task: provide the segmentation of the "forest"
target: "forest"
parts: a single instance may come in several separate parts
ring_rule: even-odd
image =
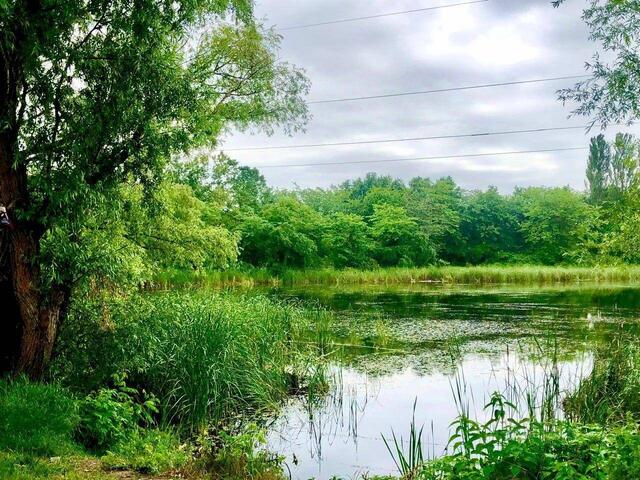
[[[640,478],[640,355],[637,347],[640,312],[640,139],[621,131],[639,118],[640,6],[631,0],[588,0],[582,18],[592,38],[615,62],[605,63],[597,53],[587,66],[589,77],[557,92],[559,102],[573,105],[572,116],[588,118],[583,187],[523,185],[512,190],[462,188],[452,176],[400,178],[371,172],[329,187],[284,189],[271,186],[260,171],[224,153],[225,139],[234,132],[301,134],[310,121],[308,72],[281,58],[282,33],[262,23],[251,0],[0,0],[0,479],[168,478],[278,480],[307,477],[321,456],[278,443],[294,434],[280,424],[304,417],[305,442],[324,441],[315,421],[327,419],[329,407],[357,416],[360,408],[350,389],[363,383],[367,394],[409,376],[408,384],[435,388],[444,378],[452,397],[438,407],[457,409],[441,431],[433,427],[430,457],[417,394],[399,412],[392,406],[376,416],[389,422],[363,439],[378,441],[358,478],[419,480],[614,479]],[[482,418],[472,416],[464,369],[476,380],[508,373],[503,386],[480,392]],[[513,383],[512,360],[539,373],[525,377],[526,387]],[[338,416],[335,429],[346,428],[358,454],[357,425]],[[577,364],[586,374],[569,387],[563,372]],[[356,474],[343,469],[320,477],[336,479]],[[381,450],[392,470],[376,467]],[[409,440],[398,434],[399,421],[407,423]],[[559,15],[567,5],[557,0],[550,14]]]
[[[432,179],[416,177],[407,182],[373,173],[327,189],[271,190],[258,170],[240,166],[228,157],[199,158],[173,166],[171,182],[166,184],[159,198],[167,225],[164,229],[148,217],[138,223],[139,232],[156,242],[141,242],[156,268],[199,269],[262,267],[274,270],[328,267],[369,269],[383,267],[416,267],[432,265],[532,264],[545,265],[596,265],[635,264],[638,260],[634,229],[638,198],[637,172],[640,155],[638,143],[632,136],[620,134],[610,143],[602,135],[592,138],[586,165],[587,191],[579,192],[567,187],[522,187],[503,195],[493,186],[485,191],[465,191],[451,178]],[[191,242],[189,253],[171,250],[167,235],[169,229]],[[163,249],[164,253],[153,256],[156,249]],[[216,250],[209,249],[215,238]]]

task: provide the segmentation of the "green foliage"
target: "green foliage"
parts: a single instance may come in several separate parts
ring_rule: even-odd
[[[634,344],[621,344],[619,341],[596,353],[593,369],[588,378],[582,381],[577,391],[572,394],[565,399],[564,406],[568,416],[573,420],[585,423],[598,423],[603,424],[624,422],[627,417],[640,418],[640,348]]]
[[[77,438],[87,447],[97,450],[105,450],[128,439],[139,426],[152,425],[152,415],[158,413],[156,402],[154,398],[145,398],[135,389],[126,386],[124,376],[114,375],[114,388],[101,388],[88,396],[81,402],[80,413],[80,421],[77,428]]]
[[[46,456],[52,456],[68,453],[75,448],[72,439],[74,430],[79,420],[78,411],[78,403],[67,390],[56,384],[32,383],[23,378],[13,380],[0,380],[0,450],[8,450]]]
[[[374,206],[374,212],[371,218],[371,229],[372,237],[376,243],[375,250],[375,258],[382,266],[399,265],[421,265],[433,261],[435,253],[426,236],[418,229],[416,221],[407,215],[405,208],[384,204]]]
[[[576,102],[579,106],[573,111],[575,115],[587,116],[595,123],[605,126],[617,123],[632,123],[640,113],[640,104],[638,96],[640,79],[637,74],[637,66],[640,62],[639,44],[640,32],[640,10],[635,0],[589,0],[587,7],[584,11],[583,18],[590,31],[590,39],[598,43],[598,51],[586,65],[591,77],[570,88],[559,91],[559,98],[564,102]],[[559,6],[565,0],[554,0],[554,5]]]
[[[305,375],[306,362],[298,344],[291,341],[312,327],[318,329],[312,321],[320,315],[288,304],[253,295],[214,294],[210,292],[193,293],[188,292],[77,300],[62,331],[59,353],[52,373],[76,389],[90,391],[107,384],[115,373],[127,372],[129,386],[156,396],[160,425],[175,424],[186,430],[195,430],[209,422],[218,423],[240,410],[263,409],[272,406],[287,394],[290,380],[289,369],[299,367]],[[121,404],[118,391],[107,390],[94,399],[111,408],[112,399]],[[131,412],[125,409],[124,416]]]
[[[206,438],[202,440],[204,449],[210,453],[203,459],[207,465],[207,470],[215,472],[213,478],[219,479],[238,480],[250,479],[259,480],[284,480],[285,476],[282,469],[283,458],[271,454],[263,448],[266,443],[266,438],[264,432],[254,425],[250,424],[245,427],[243,432],[236,435],[231,435],[224,431],[219,431],[214,443]]]
[[[463,240],[459,252],[454,252],[455,256],[473,264],[502,262],[512,260],[515,253],[522,252],[524,242],[519,223],[519,214],[517,206],[512,197],[502,196],[495,187],[491,187],[484,192],[480,191],[472,193],[465,198],[464,207],[460,229]]]
[[[514,201],[518,203],[522,218],[520,227],[531,256],[534,260],[546,264],[556,264],[562,262],[564,257],[580,246],[588,234],[591,221],[594,217],[594,213],[586,203],[582,195],[574,192],[568,188],[546,188],[532,187],[516,191]]]
[[[369,228],[362,217],[352,214],[338,213],[333,214],[328,220],[323,232],[322,243],[322,248],[331,264],[339,268],[350,267],[366,267],[370,262],[370,257],[371,241]]]
[[[290,196],[280,198],[275,202],[264,207],[259,215],[253,215],[246,219],[242,226],[242,240],[241,245],[242,259],[257,266],[284,267],[302,267],[311,266],[318,263],[319,253],[319,241],[323,226],[322,218],[318,213],[295,198]]]
[[[433,243],[439,256],[446,260],[450,260],[456,257],[456,253],[460,248],[461,236],[461,224],[464,204],[461,190],[450,177],[442,178],[434,182],[426,178],[414,177],[409,183],[407,206],[408,212],[417,222],[423,232]],[[481,221],[482,217],[475,219]]]
[[[187,446],[181,443],[177,435],[168,431],[153,429],[137,429],[120,441],[101,458],[102,463],[108,468],[117,470],[130,469],[144,473],[156,474],[182,467],[191,459],[191,453]]]

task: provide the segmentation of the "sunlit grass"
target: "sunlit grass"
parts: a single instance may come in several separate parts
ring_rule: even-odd
[[[507,265],[488,265],[486,266],[447,266],[382,268],[369,270],[324,268],[301,270],[287,270],[283,272],[271,272],[265,269],[235,269],[215,271],[197,271],[169,270],[158,273],[150,286],[157,289],[168,289],[178,287],[219,287],[230,286],[241,287],[291,285],[391,285],[414,284],[477,285],[514,284],[521,285],[566,284],[585,282],[623,282],[628,283],[640,281],[640,266],[597,266],[591,267],[524,265],[513,266]]]
[[[640,267],[634,266],[599,267],[576,267],[528,265],[524,266],[475,266],[467,267],[449,266],[414,268],[390,268],[370,270],[357,270],[353,269],[339,270],[331,269],[288,271],[281,276],[282,283],[294,285],[333,284],[392,284],[435,283],[465,285],[504,284],[542,284],[584,282],[634,282],[640,280]]]

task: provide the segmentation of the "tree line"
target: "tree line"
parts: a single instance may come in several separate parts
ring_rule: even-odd
[[[375,173],[328,188],[277,190],[271,189],[257,169],[241,166],[225,155],[210,159],[203,156],[172,164],[168,178],[153,201],[158,203],[153,212],[134,206],[143,199],[140,187],[130,187],[126,194],[128,215],[121,229],[140,249],[155,268],[214,269],[237,265],[275,269],[329,267],[340,268],[363,268],[444,264],[469,265],[496,263],[581,264],[638,262],[637,225],[639,147],[637,139],[627,134],[620,134],[609,144],[602,135],[593,138],[587,163],[585,192],[565,187],[525,187],[503,195],[495,186],[484,190],[464,190],[450,176],[434,180],[417,176],[407,182]]]

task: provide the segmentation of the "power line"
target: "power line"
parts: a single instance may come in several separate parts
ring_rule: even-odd
[[[330,166],[356,164],[381,163],[391,163],[409,161],[432,160],[440,160],[462,158],[470,158],[494,156],[517,155],[523,154],[540,153],[560,152],[569,151],[588,150],[588,147],[569,147],[565,148],[560,148],[516,151],[470,154],[462,154],[443,156],[433,156],[391,159],[384,159],[338,162],[311,163],[299,164],[283,164],[255,165],[254,167],[259,169],[270,168],[310,167],[315,166]]]
[[[366,96],[350,97],[311,101],[307,102],[309,104],[323,104],[344,102],[388,98],[406,96],[428,94],[488,88],[506,86],[537,83],[584,78],[590,77],[590,75],[583,74],[581,75],[575,75],[545,78],[484,84],[445,88],[429,90],[414,91],[394,93]]]
[[[327,25],[360,21],[392,16],[424,12],[434,10],[441,9],[487,2],[488,0],[472,0],[474,1],[469,1],[451,4],[401,11],[358,17],[347,18],[315,23],[299,25],[281,28],[277,29],[280,31],[285,31],[308,28]]]
[[[448,139],[481,137],[532,133],[539,133],[543,132],[572,130],[589,128],[590,124],[577,126],[553,127],[487,132],[430,136],[372,140],[324,143],[269,146],[247,147],[224,149],[225,152],[240,151],[253,151],[276,150],[306,148],[333,147],[334,146],[348,146],[370,144],[395,143],[400,142],[418,141]]]

